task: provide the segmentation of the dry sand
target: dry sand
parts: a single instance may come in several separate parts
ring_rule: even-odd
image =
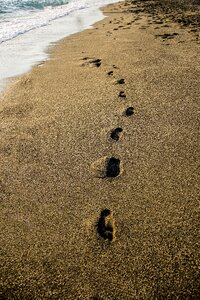
[[[159,19],[143,12],[135,12],[137,4],[120,3],[104,8],[107,18],[95,25],[93,29],[66,38],[56,46],[50,55],[51,59],[22,77],[2,97],[0,104],[0,144],[1,234],[1,300],[60,299],[118,299],[200,299],[199,254],[199,212],[197,171],[198,163],[198,110],[200,63],[200,49],[196,32],[190,32],[169,20],[159,25]],[[126,116],[127,107],[133,107],[133,115]]]

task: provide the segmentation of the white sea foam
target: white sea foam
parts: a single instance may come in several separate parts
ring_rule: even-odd
[[[3,17],[1,15],[0,30],[0,43],[1,43],[14,38],[19,35],[40,27],[48,25],[51,21],[67,15],[74,11],[89,7],[85,0],[81,1],[72,1],[68,4],[54,7],[55,6],[48,6],[42,9],[32,10],[34,9],[28,10],[17,10],[10,13],[6,13]]]
[[[14,38],[21,34],[22,34],[40,27],[48,25],[54,20],[67,15],[75,11],[94,6],[100,6],[105,3],[116,2],[112,0],[108,1],[102,0],[69,0],[68,4],[59,5],[59,3],[66,3],[66,0],[39,0],[35,1],[31,0],[7,0],[7,4],[3,6],[4,0],[0,0],[0,11],[3,11],[0,15],[0,43],[1,43]]]

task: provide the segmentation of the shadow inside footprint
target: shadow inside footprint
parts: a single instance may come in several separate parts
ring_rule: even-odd
[[[101,65],[101,59],[96,59],[89,62],[91,63],[97,67],[100,67]]]
[[[117,159],[113,157],[112,157],[108,160],[107,164],[106,173],[106,177],[118,177],[116,176],[120,175],[120,159]]]
[[[126,98],[126,95],[124,91],[120,91],[119,93],[119,97],[122,98]]]
[[[87,61],[81,66],[91,65],[96,67],[100,67],[101,65],[101,59],[93,58],[95,59],[93,59],[89,57],[85,57],[81,60]]]
[[[111,133],[111,138],[116,141],[118,141],[120,137],[121,136],[119,136],[122,131],[123,131],[122,128],[118,127],[118,128],[113,129]]]
[[[123,78],[116,81],[118,82],[116,83],[120,84],[124,84],[125,82],[125,80]]]
[[[171,33],[159,34],[161,35],[156,35],[156,37],[161,37],[163,40],[168,39],[172,39],[179,34],[175,32],[176,33],[169,34]]]
[[[107,74],[110,76],[114,75],[113,74],[113,71],[109,71]]]
[[[115,233],[115,227],[113,215],[109,209],[105,209],[101,212],[99,220],[97,224],[97,230],[100,236],[104,238],[106,240],[112,241],[114,239]]]
[[[161,20],[157,20],[159,21],[156,21],[153,23],[157,24],[161,24],[165,23]]]
[[[125,112],[126,117],[127,116],[130,116],[134,114],[134,108],[132,107],[128,107]]]

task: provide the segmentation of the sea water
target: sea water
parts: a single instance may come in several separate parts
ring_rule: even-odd
[[[8,81],[8,79],[26,72],[35,64],[48,58],[47,47],[57,41],[69,35],[83,30],[90,27],[94,23],[100,20],[104,17],[99,8],[107,4],[117,2],[117,0],[0,0],[0,89],[2,91]]]

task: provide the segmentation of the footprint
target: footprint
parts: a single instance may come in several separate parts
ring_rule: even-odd
[[[86,60],[91,59],[89,57],[86,57],[82,58],[82,60]]]
[[[113,74],[113,71],[109,71],[107,74],[110,76],[114,75]]]
[[[116,228],[115,227],[115,220],[113,216],[113,213],[108,209],[103,209],[101,213],[97,225],[97,230],[100,236],[106,240],[113,241],[115,237]]]
[[[104,179],[109,178],[114,178],[119,176],[122,172],[122,164],[120,160],[120,159],[114,157],[108,158],[109,157],[104,157],[96,161],[92,164],[91,169],[95,177]]]
[[[161,21],[158,21],[160,20],[153,22],[156,24],[163,24],[165,22]]]
[[[96,67],[100,67],[101,65],[101,59],[95,59],[89,62],[90,63],[96,66]]]
[[[161,37],[163,40],[168,39],[173,39],[174,37],[178,35],[179,34],[175,32],[171,34],[170,33],[160,34],[155,36],[157,37]]]
[[[126,98],[126,95],[124,91],[120,91],[118,96],[121,98]]]
[[[120,84],[124,84],[125,82],[125,80],[123,78],[116,81],[118,82],[116,83]]]
[[[95,59],[93,59],[89,57],[85,57],[81,60],[87,61],[81,66],[84,66],[90,64],[93,66],[100,67],[101,65],[101,59],[93,58]]]
[[[134,114],[134,108],[132,107],[128,107],[125,112],[126,117],[127,116],[130,116]]]
[[[113,129],[111,133],[111,137],[113,140],[118,141],[120,137],[120,133],[124,130],[122,128],[118,127],[114,129]]]

